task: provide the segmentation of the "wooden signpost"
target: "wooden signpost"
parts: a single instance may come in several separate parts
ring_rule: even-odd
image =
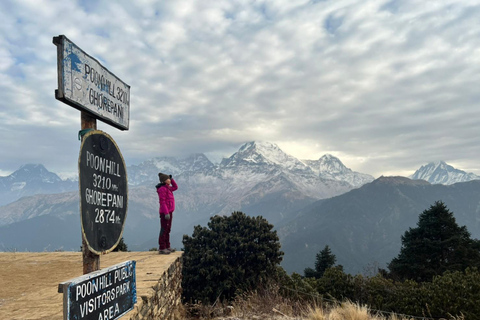
[[[116,143],[108,134],[97,130],[96,120],[98,119],[120,130],[129,130],[130,100],[130,87],[63,35],[53,37],[53,42],[57,47],[58,88],[55,92],[55,98],[81,111],[81,130],[82,142],[79,159],[80,211],[81,215],[82,235],[83,270],[84,276],[60,285],[58,291],[64,293],[64,319],[116,319],[131,309],[136,301],[135,276],[135,261],[130,261],[128,265],[119,265],[100,271],[100,254],[112,251],[120,241],[126,217],[128,200],[127,186],[127,174],[124,160]],[[121,275],[121,279],[117,277],[117,271]]]

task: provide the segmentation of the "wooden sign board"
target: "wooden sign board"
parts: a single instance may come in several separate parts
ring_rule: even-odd
[[[128,197],[127,173],[124,160],[114,140],[106,133],[96,130],[91,130],[83,138],[79,156],[80,211],[81,215],[82,234],[86,240],[89,249],[96,254],[107,253],[115,248],[120,241],[127,213]]]
[[[63,35],[53,38],[53,42],[57,47],[58,88],[55,92],[56,99],[82,111],[86,111],[96,118],[105,122],[121,130],[129,130],[130,100],[130,86],[125,83],[104,67],[95,59],[90,56]]]
[[[63,300],[64,320],[109,320],[118,319],[132,309],[137,301],[136,290],[136,261],[131,260],[118,264],[106,269],[99,270],[59,284],[58,292],[63,294]]]

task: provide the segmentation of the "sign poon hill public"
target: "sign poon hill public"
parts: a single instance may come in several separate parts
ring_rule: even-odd
[[[136,261],[126,261],[106,269],[88,274],[59,284],[58,288],[58,292],[63,294],[63,311],[64,319],[71,320],[109,320],[118,319],[132,309],[137,301],[136,292]]]
[[[130,86],[125,83],[63,35],[53,38],[53,42],[57,47],[58,88],[55,92],[55,98],[81,111],[85,111],[91,114],[95,117],[121,130],[129,130],[130,98]]]

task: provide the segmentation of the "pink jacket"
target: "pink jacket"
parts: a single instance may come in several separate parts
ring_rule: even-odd
[[[173,193],[173,191],[177,191],[178,187],[176,183],[172,177],[171,182],[171,186],[165,184],[161,185],[157,188],[157,192],[159,197],[159,202],[160,206],[159,213],[162,214],[168,214],[174,211],[175,209],[175,201]]]

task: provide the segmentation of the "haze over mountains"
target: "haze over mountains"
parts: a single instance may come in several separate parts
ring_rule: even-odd
[[[130,250],[146,250],[155,247],[159,229],[158,198],[154,187],[158,180],[158,171],[173,175],[180,187],[176,193],[177,207],[173,217],[172,243],[178,248],[182,247],[181,241],[183,234],[191,234],[194,225],[205,225],[214,214],[229,214],[233,211],[242,211],[253,216],[262,215],[278,229],[285,255],[284,265],[288,271],[303,272],[304,267],[312,267],[316,255],[327,243],[348,272],[361,272],[365,265],[374,261],[382,264],[397,254],[400,247],[400,237],[409,226],[415,226],[417,216],[436,200],[443,200],[450,209],[458,208],[459,221],[469,222],[468,229],[475,235],[478,231],[476,222],[480,201],[477,197],[480,180],[448,186],[432,184],[400,177],[379,179],[347,169],[338,158],[326,155],[315,161],[302,161],[286,154],[274,144],[266,142],[249,142],[240,147],[239,151],[215,165],[204,154],[195,154],[185,158],[160,157],[127,167],[129,184],[129,207],[123,236]],[[9,177],[0,177],[0,199],[4,201],[0,207],[0,250],[40,251],[47,250],[78,250],[81,242],[79,207],[78,182],[63,181],[40,165],[25,165]],[[448,182],[479,178],[438,164],[433,171],[427,164],[412,175],[448,184]],[[446,173],[442,175],[441,170],[445,167]]]

